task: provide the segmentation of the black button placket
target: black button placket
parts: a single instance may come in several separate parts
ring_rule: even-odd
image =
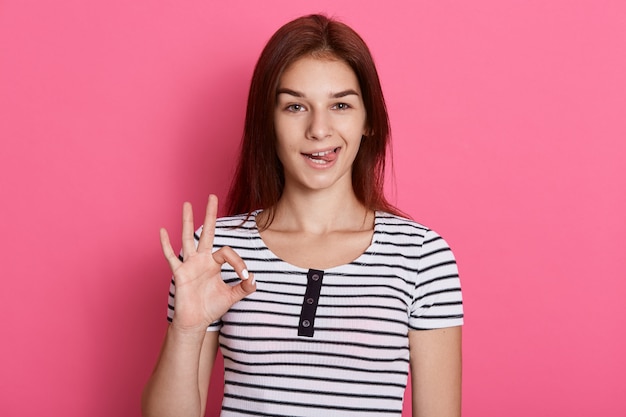
[[[319,270],[310,269],[307,274],[307,286],[302,305],[298,330],[298,335],[300,336],[313,337],[314,331],[314,322],[320,294],[323,276],[324,272]]]

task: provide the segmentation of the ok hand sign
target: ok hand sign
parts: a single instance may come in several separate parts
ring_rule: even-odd
[[[247,270],[243,259],[230,247],[223,247],[213,253],[213,249],[218,203],[216,196],[210,194],[202,231],[197,248],[194,241],[194,225],[191,203],[185,203],[183,207],[182,241],[183,253],[183,261],[179,259],[172,248],[167,231],[161,228],[160,235],[162,249],[173,273],[176,291],[175,296],[175,312],[172,325],[184,331],[205,331],[207,326],[218,319],[229,310],[231,306],[256,290],[254,278]],[[221,275],[221,266],[225,263],[231,265],[243,281],[233,287],[223,282]]]

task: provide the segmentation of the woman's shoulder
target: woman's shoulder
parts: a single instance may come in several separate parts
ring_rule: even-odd
[[[376,212],[376,229],[381,239],[386,239],[393,242],[405,241],[410,242],[418,246],[436,240],[443,240],[443,238],[435,231],[429,227],[413,219],[399,215],[381,211]]]
[[[255,216],[255,212],[248,214],[241,214],[218,217],[216,221],[216,228],[223,228],[227,229],[238,228],[247,229],[256,228]]]
[[[242,214],[219,217],[216,219],[215,230],[216,237],[222,235],[231,235],[234,233],[248,234],[257,232],[257,228],[254,215],[256,214],[254,213],[249,214]],[[196,239],[200,235],[204,226],[200,226],[196,231]]]
[[[381,211],[376,211],[376,225],[383,229],[395,229],[402,230],[406,232],[413,231],[414,233],[423,234],[431,230],[427,226],[413,219],[392,213]]]

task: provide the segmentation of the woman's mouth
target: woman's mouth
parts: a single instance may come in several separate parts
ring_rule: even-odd
[[[327,164],[335,160],[337,156],[337,152],[340,148],[338,147],[331,150],[309,154],[302,154],[310,159],[314,163],[322,165]]]

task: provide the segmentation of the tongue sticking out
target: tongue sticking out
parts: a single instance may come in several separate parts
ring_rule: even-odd
[[[337,149],[333,149],[335,150],[330,151],[311,154],[306,155],[311,159],[316,161],[320,161],[329,162],[334,161],[337,157],[337,152],[336,154]]]

